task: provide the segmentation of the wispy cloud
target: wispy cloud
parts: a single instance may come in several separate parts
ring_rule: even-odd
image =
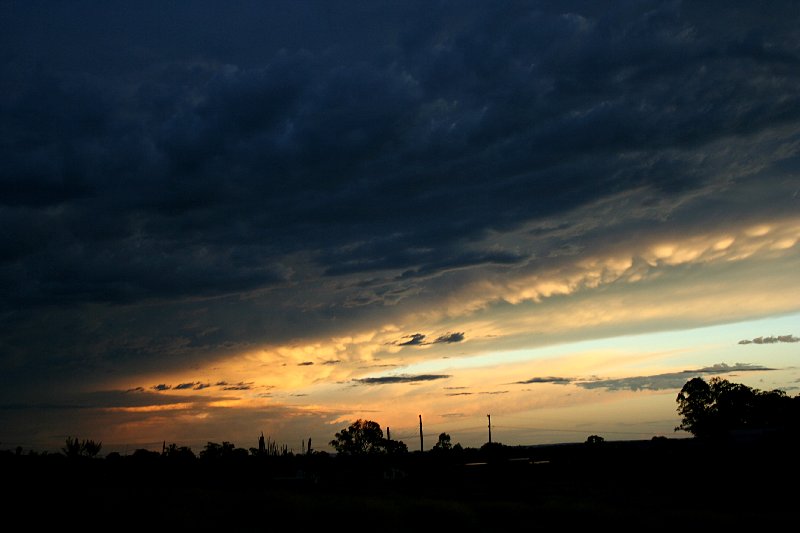
[[[460,396],[483,395],[493,395],[506,394],[510,391],[506,390],[499,391],[488,391],[470,392],[466,392],[446,393],[445,396]]]
[[[740,341],[737,343],[741,345],[754,344],[764,344],[787,343],[795,343],[800,342],[800,338],[790,334],[789,335],[758,337],[750,340],[746,339]]]
[[[310,366],[314,365],[314,362],[312,361],[304,361],[299,363],[298,362],[297,366]]]
[[[588,381],[573,381],[576,385],[588,389],[604,388],[610,390],[630,390],[634,391],[647,390],[656,390],[679,389],[690,379],[700,374],[724,374],[734,372],[757,371],[769,371],[774,369],[756,365],[741,363],[730,365],[721,363],[694,370],[688,370],[672,373],[668,373],[646,376],[640,376],[612,379],[603,379]]]
[[[371,377],[356,379],[352,381],[364,384],[371,385],[406,383],[410,383],[430,381],[449,378],[451,375],[437,374],[422,374],[418,375],[399,375],[393,376]]]
[[[170,390],[172,387],[171,385],[163,384],[159,384],[152,387],[153,390],[162,391]]]

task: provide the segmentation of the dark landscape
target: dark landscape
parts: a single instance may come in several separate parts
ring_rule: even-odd
[[[165,443],[161,452],[140,449],[125,457],[113,452],[99,459],[100,443],[68,437],[62,453],[22,453],[22,449],[0,453],[6,516],[30,525],[105,530],[125,529],[263,531],[279,528],[403,531],[416,528],[467,531],[548,527],[610,527],[640,530],[672,530],[676,528],[776,528],[795,524],[798,515],[796,482],[800,467],[797,451],[800,396],[790,397],[780,390],[763,391],[717,378],[693,378],[684,385],[676,399],[683,429],[695,435],[694,439],[657,437],[636,441],[609,441],[592,434],[582,443],[513,447],[490,441],[477,449],[453,445],[445,432],[430,451],[409,452],[405,443],[385,438],[377,422],[359,420],[337,433],[330,443],[338,454],[311,450],[297,455],[261,437],[258,448],[237,448],[232,442],[210,443],[196,456],[189,448]]]
[[[100,459],[1,454],[6,523],[21,519],[26,529],[40,527],[114,531],[126,529],[256,531],[318,527],[327,529],[397,531],[421,528],[463,531],[611,526],[624,529],[671,530],[689,527],[737,528],[742,527],[764,528],[788,526],[796,522],[798,461],[796,442],[761,436],[756,439],[713,443],[690,439],[662,439],[523,447],[488,447],[446,453],[416,452],[395,456],[349,457],[315,453],[310,455],[266,457],[246,456],[211,460],[171,458],[154,453]]]

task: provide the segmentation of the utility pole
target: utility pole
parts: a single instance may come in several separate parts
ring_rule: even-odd
[[[420,413],[419,418],[419,425],[420,445],[420,452],[424,452],[423,438],[423,434],[422,417]]]
[[[308,442],[306,453],[310,455],[312,452],[312,441],[311,437],[309,437]]]
[[[492,443],[491,430],[491,415],[488,414],[487,413],[489,434],[488,433],[489,438],[488,443],[490,444]]]
[[[387,440],[390,441],[391,439],[390,433],[390,429],[387,425]]]

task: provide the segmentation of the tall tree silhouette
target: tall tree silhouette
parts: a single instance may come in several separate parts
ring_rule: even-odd
[[[734,430],[775,428],[796,430],[800,421],[800,396],[791,399],[781,390],[763,391],[716,377],[707,382],[702,377],[696,377],[684,384],[676,399],[678,406],[678,412],[682,419],[681,423],[675,430],[685,430],[698,437],[716,437],[723,436]]]
[[[370,420],[358,419],[348,427],[336,433],[334,439],[330,441],[330,445],[335,448],[338,453],[353,455],[361,455],[383,453],[402,453],[407,451],[407,446],[401,441],[388,440],[383,437],[383,431],[378,423]]]

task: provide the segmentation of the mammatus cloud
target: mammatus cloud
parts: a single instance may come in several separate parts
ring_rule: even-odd
[[[789,335],[775,336],[759,337],[749,340],[747,339],[739,341],[738,344],[742,345],[753,344],[763,344],[786,343],[795,343],[800,342],[800,338],[790,334]]]
[[[411,383],[437,380],[451,377],[450,375],[436,374],[422,374],[420,375],[399,375],[395,376],[373,377],[363,378],[352,380],[363,384],[372,385],[406,383]]]
[[[720,363],[709,367],[705,367],[695,370],[685,370],[680,372],[660,374],[649,376],[638,376],[625,378],[588,381],[574,381],[575,385],[588,389],[604,388],[610,390],[630,390],[634,391],[651,390],[680,389],[690,379],[700,374],[724,374],[733,372],[754,371],[769,371],[774,369],[756,365],[741,363],[730,365]]]
[[[448,344],[460,342],[464,340],[465,336],[463,332],[447,333],[439,336],[431,341],[426,341],[427,336],[425,334],[417,333],[402,337],[400,340],[389,343],[399,346],[413,346],[428,345],[444,343]],[[401,339],[409,339],[404,341]]]

